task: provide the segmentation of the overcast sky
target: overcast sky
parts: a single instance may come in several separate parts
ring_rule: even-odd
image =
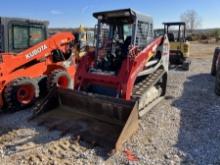
[[[2,16],[32,18],[50,21],[50,27],[77,27],[81,24],[87,26],[93,27],[96,21],[92,16],[92,12],[114,9],[127,8],[131,8],[138,11],[152,16],[154,20],[154,26],[157,28],[162,27],[161,22],[172,21],[180,21],[180,15],[187,10],[195,10],[201,18],[202,22],[202,28],[213,28],[220,27],[220,0],[51,0],[53,1],[41,0],[4,0],[0,6],[0,16]]]

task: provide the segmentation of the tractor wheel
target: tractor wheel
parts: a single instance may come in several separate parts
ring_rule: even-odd
[[[213,56],[212,64],[211,71],[211,75],[215,76],[216,74],[216,64],[218,57],[218,56],[220,52],[220,48],[216,48]]]
[[[55,86],[67,89],[73,89],[73,83],[72,79],[69,74],[65,71],[61,69],[57,69],[53,71],[52,71],[50,75],[48,76],[47,85],[48,90],[49,90]]]
[[[5,99],[7,109],[11,111],[15,111],[24,109],[28,107],[33,104],[37,97],[38,99],[39,95],[39,87],[36,81],[32,79],[26,77],[22,77],[15,80],[14,80],[7,85],[4,91],[4,101]]]
[[[216,95],[220,96],[220,68],[219,66],[216,72],[216,76],[215,85],[215,91]]]

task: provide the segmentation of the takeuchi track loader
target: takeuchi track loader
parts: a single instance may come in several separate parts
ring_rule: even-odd
[[[50,90],[54,86],[59,86],[65,88],[73,88],[73,77],[75,73],[75,67],[74,62],[72,56],[71,46],[74,40],[74,36],[70,33],[66,32],[62,32],[52,36],[46,40],[39,43],[31,47],[16,54],[14,53],[1,53],[0,56],[0,105],[1,109],[6,110],[19,110],[24,109],[34,103],[41,93],[45,93]]]
[[[71,133],[79,139],[99,145],[104,146],[111,150],[116,151],[121,149],[122,145],[138,128],[139,118],[144,116],[144,114],[154,106],[162,99],[166,92],[167,77],[169,60],[169,43],[166,35],[153,40],[152,18],[144,15],[139,14],[130,9],[118,10],[94,13],[93,16],[98,19],[98,25],[96,43],[96,51],[88,53],[81,59],[77,69],[74,81],[74,90],[55,88],[42,100],[36,104],[32,120],[47,127],[51,130],[56,129],[60,130],[63,135]],[[109,32],[106,36],[101,33],[103,28]]]

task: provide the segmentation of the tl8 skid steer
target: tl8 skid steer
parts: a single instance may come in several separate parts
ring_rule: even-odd
[[[71,44],[75,38],[71,33],[65,32],[59,33],[51,37],[46,40],[39,43],[34,46],[16,54],[10,53],[1,53],[0,56],[0,107],[4,110],[20,110],[26,108],[36,101],[34,100],[39,97],[39,93],[49,89],[56,85],[61,86],[64,88],[72,88],[72,78],[75,72],[75,66],[73,65],[73,61],[71,49]]]
[[[44,100],[36,104],[33,119],[41,124],[45,125],[51,129],[56,129],[61,130],[63,135],[67,133],[72,133],[76,136],[88,142],[90,142],[117,150],[121,149],[122,145],[138,128],[138,118],[142,116],[162,99],[166,92],[167,75],[169,60],[169,43],[166,35],[153,40],[152,22],[151,18],[137,13],[130,9],[120,10],[94,13],[94,17],[98,19],[98,25],[96,43],[96,50],[82,57],[77,69],[74,81],[74,90],[55,88],[50,92]],[[110,33],[106,36],[102,36],[102,27]]]

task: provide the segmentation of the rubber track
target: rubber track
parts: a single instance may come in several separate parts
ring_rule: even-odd
[[[154,86],[164,74],[165,72],[165,70],[160,68],[161,69],[159,69],[155,72],[151,74],[148,76],[147,77],[147,78],[136,84],[133,90],[133,93],[132,98],[136,99],[140,99],[146,91],[147,92],[150,88],[150,87]]]

